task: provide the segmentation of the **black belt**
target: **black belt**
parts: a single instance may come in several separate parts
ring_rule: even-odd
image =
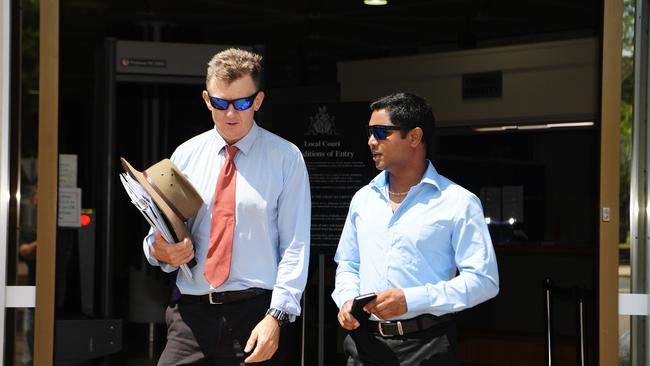
[[[445,323],[452,320],[451,314],[446,314],[440,317],[432,315],[426,314],[411,319],[391,321],[377,321],[369,320],[367,324],[369,331],[380,335],[384,337],[402,336],[406,334],[427,330],[437,325]]]
[[[251,288],[243,290],[235,291],[215,292],[204,295],[181,295],[180,302],[183,303],[190,303],[201,302],[214,305],[233,303],[236,302],[253,298],[265,294],[270,294],[272,290],[268,290],[259,288]]]

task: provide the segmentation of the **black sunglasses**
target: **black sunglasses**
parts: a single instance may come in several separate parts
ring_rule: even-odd
[[[388,131],[397,130],[408,130],[410,129],[402,126],[375,125],[371,125],[373,126],[368,126],[368,138],[373,135],[376,140],[385,140],[388,136]]]
[[[209,96],[210,102],[212,106],[216,109],[221,110],[227,110],[229,105],[232,104],[235,110],[240,111],[246,110],[250,108],[253,104],[254,99],[260,91],[258,90],[252,95],[247,97],[230,100]]]

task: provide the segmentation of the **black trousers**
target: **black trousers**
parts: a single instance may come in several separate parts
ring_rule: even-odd
[[[244,360],[250,353],[244,353],[244,348],[252,330],[264,317],[269,306],[271,297],[270,293],[249,299],[226,304],[212,305],[201,302],[181,303],[168,307],[166,311],[167,335],[167,343],[158,363],[159,366],[184,365],[203,365],[236,366],[245,365]],[[279,348],[270,360],[252,365],[269,366],[280,366],[284,364],[284,343],[281,336]]]
[[[459,357],[456,326],[454,321],[448,321],[422,331],[396,337],[386,337],[370,332],[363,326],[352,331],[344,340],[344,349],[348,357],[347,366],[459,366]]]

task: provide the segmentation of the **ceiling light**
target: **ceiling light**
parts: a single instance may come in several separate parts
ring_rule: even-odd
[[[371,5],[375,6],[378,5],[387,5],[387,0],[364,0],[364,4],[367,5]]]
[[[556,128],[564,128],[587,127],[591,127],[595,124],[592,122],[567,122],[563,123],[536,124],[532,125],[508,125],[493,127],[488,127],[474,128],[473,130],[477,132],[498,132],[510,130],[538,130]]]

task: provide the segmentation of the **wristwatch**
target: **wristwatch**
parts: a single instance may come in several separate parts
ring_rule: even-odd
[[[271,308],[267,310],[266,315],[269,315],[278,321],[280,327],[283,327],[289,323],[289,314],[281,310],[275,308]]]

